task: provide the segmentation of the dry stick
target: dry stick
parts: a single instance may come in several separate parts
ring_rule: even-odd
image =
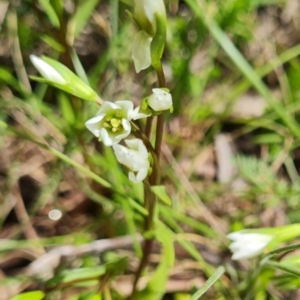
[[[14,188],[13,189],[13,194],[16,199],[14,210],[19,221],[23,228],[24,233],[27,239],[33,239],[38,241],[39,237],[36,232],[31,223],[30,217],[28,215],[22,198],[17,184],[16,184]],[[46,252],[45,251],[41,244],[39,248],[35,248],[35,254],[38,256],[42,255]]]
[[[56,269],[60,265],[62,261],[72,261],[78,257],[86,255],[96,254],[94,255],[100,254],[106,251],[131,247],[133,236],[124,236],[110,239],[105,239],[93,241],[92,243],[75,246],[68,245],[56,247],[38,258],[27,266],[27,267],[19,271],[16,275],[18,275],[47,280],[53,277]],[[6,298],[2,298],[2,294],[0,294],[0,300],[9,299],[15,295],[19,293],[28,286],[28,282],[27,284],[19,284],[13,285],[5,289],[6,290],[0,289],[1,293],[6,292],[7,293]],[[142,241],[142,237],[138,235],[134,238],[140,242]]]
[[[90,243],[77,246],[73,246],[69,245],[63,246],[58,247],[51,250],[47,253],[40,257],[29,265],[25,270],[25,275],[29,276],[38,277],[46,277],[47,279],[51,278],[56,268],[61,264],[62,260],[73,260],[78,257],[86,255],[95,254],[100,254],[104,252],[104,251],[117,249],[124,248],[131,246],[133,238],[132,236],[125,236],[109,239],[103,239],[94,241]],[[138,234],[135,238],[136,240],[141,241],[142,237]]]

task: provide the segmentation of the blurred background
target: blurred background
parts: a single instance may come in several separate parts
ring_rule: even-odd
[[[161,281],[160,296],[155,295],[147,283],[153,279],[160,257],[159,244],[155,246],[140,288],[147,292],[135,299],[190,299],[218,266],[224,265],[227,273],[200,299],[300,299],[300,277],[266,268],[256,274],[248,262],[232,262],[226,238],[228,232],[246,228],[273,227],[300,222],[299,192],[300,142],[299,110],[300,106],[300,0],[166,0],[168,30],[163,62],[168,87],[173,95],[174,113],[167,114],[161,163],[163,182],[173,205],[160,204],[159,217],[168,230],[167,236],[174,241],[175,263]],[[98,142],[84,126],[85,121],[95,115],[98,106],[29,79],[38,73],[30,63],[29,54],[48,56],[64,64],[92,87],[105,100],[132,99],[137,106],[156,84],[155,74],[151,68],[136,75],[131,57],[131,44],[137,29],[132,16],[133,0],[12,0],[0,1],[0,299],[5,300],[23,292],[37,291],[27,299],[124,299],[129,295],[141,252],[138,235],[143,224],[142,186],[131,184],[121,166],[117,163],[111,150]],[[105,249],[92,247],[94,241],[104,239],[109,242]],[[44,255],[52,249],[58,249],[56,254]],[[73,247],[63,251],[63,244]],[[298,256],[293,265],[300,264]]]

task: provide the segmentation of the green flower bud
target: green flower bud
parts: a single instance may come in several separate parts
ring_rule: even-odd
[[[161,58],[163,52],[165,39],[166,39],[166,15],[165,6],[163,0],[135,0],[134,17],[141,29],[135,36],[132,46],[132,56],[134,63],[136,72],[138,73],[142,70],[148,68],[151,64],[156,67]]]

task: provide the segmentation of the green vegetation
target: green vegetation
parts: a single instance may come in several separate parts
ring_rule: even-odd
[[[27,300],[49,299],[90,300],[229,299],[238,300],[299,299],[300,279],[299,235],[300,231],[300,125],[299,121],[300,97],[300,7],[297,0],[166,0],[167,26],[163,15],[154,14],[157,28],[151,28],[136,17],[133,0],[43,0],[5,1],[0,2],[0,225],[0,299]],[[85,127],[85,122],[94,117],[105,100],[113,102],[127,99],[149,117],[127,117],[128,108],[121,105],[116,113],[106,112],[102,126],[108,126],[113,140],[124,128],[122,120],[128,121],[132,136],[140,140],[149,153],[135,170],[130,161],[122,165],[117,153],[125,149],[106,147],[110,139],[102,143]],[[148,67],[136,67],[131,56],[133,42],[138,31],[145,41],[150,35]],[[148,103],[152,88],[168,88],[172,96],[173,107],[161,113],[155,101]],[[30,60],[30,54],[40,57],[54,70],[49,78],[41,78]],[[144,180],[136,184],[141,168],[146,168]],[[226,236],[238,230],[238,235]]]

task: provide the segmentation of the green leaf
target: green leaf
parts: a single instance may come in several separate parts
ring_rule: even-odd
[[[299,249],[300,249],[300,243],[298,243],[296,244],[290,245],[282,247],[279,248],[269,252],[266,254],[264,255],[267,256],[271,256],[292,251]]]
[[[154,194],[164,203],[170,206],[172,204],[172,200],[169,197],[166,192],[165,186],[159,185],[161,186],[152,186],[151,189]]]
[[[58,17],[55,11],[51,5],[49,0],[38,0],[40,5],[41,5],[44,11],[47,15],[51,23],[54,27],[59,28],[60,26],[59,18]]]
[[[88,79],[88,78],[84,69],[79,59],[77,53],[73,50],[75,49],[71,49],[70,51],[70,55],[73,63],[74,68],[77,74],[82,81],[89,86],[90,86]]]
[[[267,134],[261,134],[256,136],[252,139],[254,143],[259,144],[268,144],[283,143],[283,137],[276,133],[271,133]]]
[[[224,273],[225,272],[225,268],[222,266],[220,266],[215,272],[205,283],[201,288],[201,289],[197,291],[193,296],[192,294],[191,300],[196,300],[200,299],[203,294],[221,277]]]
[[[61,274],[60,274],[49,281],[50,285],[65,282],[81,281],[85,281],[90,279],[91,281],[99,278],[103,275],[104,275],[106,271],[106,267],[104,265],[102,266],[95,267],[89,268],[82,268],[62,271]]]
[[[5,128],[7,127],[7,124],[4,122],[0,120],[0,127]]]
[[[157,223],[156,225],[157,227],[155,231],[156,238],[162,245],[162,250],[160,262],[147,285],[146,289],[137,295],[137,300],[158,300],[162,299],[162,298],[165,293],[165,288],[168,278],[169,269],[173,266],[175,258],[174,248],[173,243],[173,239],[170,233],[168,228],[162,223]]]
[[[96,6],[100,0],[85,0],[80,3],[77,7],[76,11],[72,18],[70,20],[68,26],[70,28],[74,27],[72,34],[74,39],[78,36],[86,24],[88,20],[93,12]]]
[[[80,98],[87,100],[93,100],[97,99],[98,96],[94,90],[92,89],[85,83],[75,74],[65,66],[59,62],[50,58],[43,56],[42,59],[51,66],[67,81],[67,85],[63,87],[66,91]]]
[[[128,258],[126,257],[121,257],[116,254],[117,253],[112,252],[108,252],[105,257],[109,259],[110,261],[105,264],[106,269],[106,273],[107,273],[112,277],[122,274],[127,267],[128,262]]]
[[[45,296],[45,294],[41,291],[34,291],[30,292],[26,292],[13,297],[9,300],[42,300]]]
[[[50,36],[48,35],[42,35],[41,38],[43,41],[55,50],[59,52],[65,52],[65,48],[63,46]]]
[[[300,277],[300,273],[299,271],[292,268],[288,265],[285,264],[272,261],[268,261],[265,265],[281,270],[291,275],[298,277]]]
[[[19,81],[12,75],[11,71],[10,71],[7,69],[0,67],[0,81],[2,81],[9,85],[14,89],[21,93],[21,94],[25,94],[26,92],[26,90],[21,86]]]
[[[60,111],[64,120],[66,120],[70,125],[74,125],[76,121],[76,118],[72,107],[70,101],[66,95],[64,93],[60,92],[59,94],[58,92],[58,103]]]

